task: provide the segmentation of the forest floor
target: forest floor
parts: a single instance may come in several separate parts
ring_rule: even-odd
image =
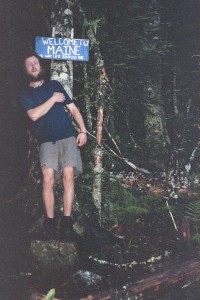
[[[122,259],[121,264],[118,261],[118,255],[115,259],[115,249],[111,249],[111,264],[106,264],[107,255],[98,259],[104,259],[105,264],[101,265],[97,262],[92,262],[84,265],[84,269],[91,270],[104,278],[105,285],[97,286],[88,289],[86,286],[70,290],[69,286],[70,278],[63,278],[63,282],[57,281],[56,276],[49,282],[45,280],[45,275],[41,273],[41,277],[33,273],[30,246],[31,239],[29,233],[31,219],[29,215],[24,215],[17,200],[2,204],[0,208],[0,252],[1,262],[0,270],[1,282],[0,280],[1,299],[8,300],[12,299],[21,300],[30,300],[30,294],[34,291],[38,291],[44,294],[53,287],[55,287],[59,296],[67,300],[77,300],[99,289],[104,290],[111,288],[118,292],[121,298],[104,298],[107,299],[137,299],[128,297],[124,292],[123,286],[127,286],[147,276],[158,273],[164,270],[171,268],[174,264],[178,264],[198,258],[198,245],[193,241],[194,229],[193,224],[182,219],[181,220],[171,207],[177,226],[176,230],[170,212],[165,203],[165,209],[160,209],[158,202],[155,210],[139,219],[132,228],[122,224],[112,227],[112,233],[123,236],[125,242],[126,254]],[[198,300],[197,296],[197,283],[192,282],[183,292],[182,285],[177,285],[177,288],[172,287],[170,291],[165,291],[159,295],[159,298],[153,298],[154,294],[138,299],[173,300],[177,300],[181,298],[185,300]],[[179,199],[173,198],[169,201],[171,206],[182,213],[182,209],[188,199],[192,198],[195,193],[189,190],[179,190]],[[165,191],[162,184],[155,184],[146,190],[144,194],[153,195],[157,194],[161,198],[165,196]],[[141,182],[137,179],[137,186],[144,185],[144,180]],[[135,184],[132,179],[132,184],[135,188]],[[125,181],[130,187],[130,182]],[[66,292],[66,282],[68,288]]]

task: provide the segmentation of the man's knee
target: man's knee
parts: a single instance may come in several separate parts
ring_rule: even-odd
[[[64,186],[66,183],[66,185],[71,184],[74,182],[74,171],[73,167],[66,167],[65,169],[64,167],[63,174],[63,182]]]
[[[43,175],[43,185],[47,188],[52,188],[54,184],[54,170],[49,169],[45,169],[42,171]]]

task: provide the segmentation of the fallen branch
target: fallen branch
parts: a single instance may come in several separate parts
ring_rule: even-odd
[[[197,260],[189,260],[189,261],[179,264],[174,265],[169,269],[165,271],[161,272],[157,274],[147,276],[137,282],[123,287],[123,290],[126,290],[126,295],[130,296],[136,296],[140,294],[147,294],[159,292],[163,291],[163,292],[181,284],[183,285],[182,288],[187,284],[188,285],[196,281],[200,273],[200,262]],[[102,292],[91,294],[84,298],[79,299],[81,300],[105,300],[114,299],[116,293],[116,289],[112,289]],[[120,293],[120,288],[117,292]]]
[[[178,229],[174,219],[173,215],[171,211],[167,200],[166,199],[166,204],[169,211],[169,213],[171,217],[173,224],[177,232],[178,232]]]
[[[149,174],[151,173],[147,170],[143,168],[141,168],[137,166],[131,162],[129,161],[125,158],[119,155],[112,149],[106,144],[104,143],[102,143],[103,147],[104,147],[110,151],[113,155],[122,161],[129,166],[135,170],[148,174]],[[89,132],[88,133],[89,135],[95,139],[97,138],[92,134]]]

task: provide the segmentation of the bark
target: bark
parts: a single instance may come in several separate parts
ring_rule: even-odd
[[[101,146],[102,145],[103,127],[104,111],[104,106],[102,105],[101,104],[98,108],[97,124],[97,133],[96,135],[97,145]]]
[[[70,8],[70,2],[69,5],[67,0],[66,2],[60,1],[56,1],[52,6],[52,12],[51,19],[52,31],[53,35],[58,36],[69,38],[71,37],[71,32],[73,25],[73,19],[72,12]],[[70,97],[71,99],[73,95],[73,65],[71,61],[58,61],[54,60],[51,64],[51,79],[58,80],[63,86]]]
[[[154,63],[158,66],[154,69],[154,73],[152,72],[149,73],[146,78],[146,82],[144,85],[145,109],[144,127],[145,131],[145,145],[147,148],[149,160],[154,170],[158,171],[158,166],[162,172],[166,171],[167,165],[166,159],[168,147],[171,145],[167,129],[164,111],[164,103],[162,91],[162,59],[160,55],[155,55],[155,59],[152,53],[148,56],[154,58]],[[149,30],[155,29],[159,31],[160,29],[160,21],[157,20],[158,16],[155,16],[147,26]],[[150,39],[148,42],[149,45],[154,45]]]
[[[91,105],[89,93],[89,87],[88,78],[87,69],[87,65],[86,62],[83,66],[84,85],[84,96],[85,104],[87,119],[87,125],[88,131],[92,132],[93,130],[92,122]]]
[[[99,89],[97,95],[98,111],[97,109],[98,114],[97,119],[96,140],[96,147],[94,152],[95,158],[95,165],[94,169],[95,175],[93,187],[93,196],[94,202],[97,208],[99,216],[99,220],[101,220],[101,194],[102,176],[103,170],[102,166],[103,152],[102,143],[103,133],[104,111],[105,99],[107,95],[107,92],[109,88],[109,83],[104,67],[101,71]]]
[[[176,85],[177,79],[177,69],[178,68],[174,67],[173,72],[173,78],[172,82],[173,88],[173,94],[172,99],[173,97],[174,114],[177,115],[178,115],[179,112],[178,107],[177,89],[177,83]]]
[[[97,145],[94,151],[94,157],[95,161],[94,172],[95,175],[93,185],[93,200],[95,205],[97,209],[99,220],[100,222],[101,216],[101,209],[102,195],[101,191],[102,183],[102,176],[103,170],[102,165],[103,151],[102,147],[99,147]]]
[[[155,153],[153,154],[161,157],[161,160],[164,159],[165,146],[170,143],[166,130],[166,124],[164,124],[164,114],[162,105],[161,86],[161,82],[156,83],[150,81],[148,87],[147,85],[145,93],[147,98],[146,109],[146,114],[144,124],[145,125],[146,139],[147,147],[150,148],[151,153]]]
[[[159,292],[164,292],[168,290],[177,287],[180,283],[182,285],[194,282],[198,276],[200,271],[200,262],[197,260],[191,260],[180,264],[174,265],[169,269],[154,275],[149,275],[138,281],[132,284],[128,285],[124,287],[125,291],[121,292],[122,294],[126,293],[126,299],[139,299],[135,297],[147,294],[148,295],[153,294],[154,296]],[[111,289],[104,292],[100,292],[93,294],[91,294],[84,298],[81,298],[81,300],[102,300],[113,299],[116,295],[116,289]],[[120,292],[118,290],[118,295]]]
[[[188,174],[190,173],[191,169],[191,165],[195,158],[198,152],[200,144],[200,141],[198,141],[197,145],[192,152],[189,158],[189,160],[187,164],[185,165],[185,169]]]
[[[95,165],[94,170],[95,176],[93,186],[93,196],[94,202],[97,208],[99,216],[100,219],[101,217],[101,203],[102,199],[101,192],[101,188],[102,184],[101,179],[103,170],[102,165],[103,150],[102,147],[102,135],[103,125],[104,109],[103,105],[100,105],[98,108],[97,125],[96,135],[96,139],[97,145],[94,152],[95,161]]]
[[[101,215],[101,197],[102,175],[103,170],[102,166],[103,152],[102,143],[103,127],[104,111],[105,103],[107,99],[107,94],[110,89],[109,81],[105,69],[104,62],[99,46],[99,44],[96,38],[96,27],[92,26],[87,19],[85,14],[81,6],[79,1],[75,1],[78,8],[80,16],[82,17],[82,23],[85,27],[86,34],[90,41],[92,51],[95,58],[95,68],[99,71],[100,75],[100,79],[99,86],[97,92],[96,102],[97,104],[97,114],[98,114],[97,118],[96,141],[96,147],[94,151],[94,159],[95,161],[94,166],[94,170],[95,176],[93,186],[93,197],[94,203],[97,209],[100,221]]]

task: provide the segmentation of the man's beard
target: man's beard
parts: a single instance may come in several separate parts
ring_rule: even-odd
[[[29,82],[35,82],[40,81],[45,79],[45,72],[42,70],[44,69],[42,69],[37,76],[34,76],[26,73],[26,77]]]

